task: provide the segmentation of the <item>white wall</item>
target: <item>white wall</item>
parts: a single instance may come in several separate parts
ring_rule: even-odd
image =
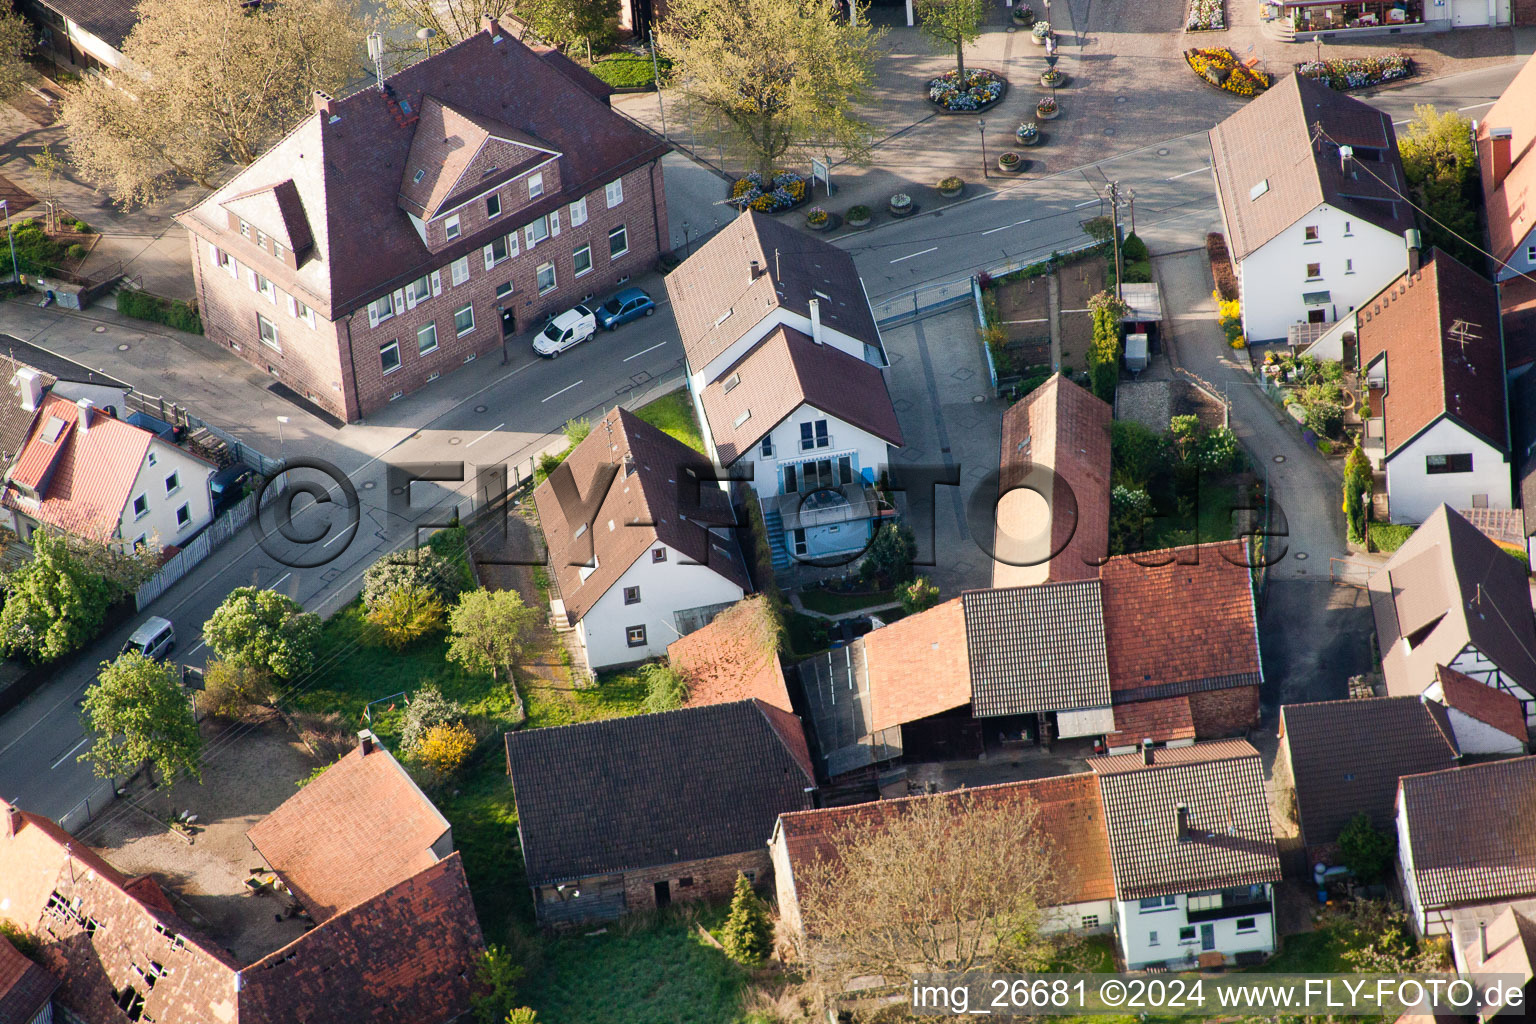
[[[1043,934],[1052,934],[1070,931],[1082,934],[1100,934],[1108,931],[1115,925],[1115,901],[1108,899],[1087,901],[1055,907],[1044,908],[1040,929]]]
[[[742,588],[704,564],[690,563],[680,551],[658,542],[645,552],[587,612],[578,624],[590,669],[595,670],[665,656],[667,645],[680,638],[673,617],[677,610],[738,601],[744,596]],[[644,624],[648,643],[642,647],[628,647],[626,628]],[[630,605],[624,604],[625,587],[640,586],[640,603]],[[666,546],[668,554],[665,562],[652,562],[651,549]]]
[[[141,535],[152,542],[157,538],[162,547],[184,542],[212,519],[212,507],[208,482],[216,471],[213,466],[156,437],[151,443],[122,513],[121,538],[127,551]],[[136,519],[133,508],[134,498],[142,494],[147,499],[148,513]],[[178,526],[176,512],[183,504],[187,505],[191,521],[185,526]],[[179,487],[173,494],[167,494],[166,480],[173,472],[177,474]],[[151,455],[156,460],[152,466],[149,462]],[[98,409],[93,416],[102,415]]]
[[[1483,683],[1509,693],[1522,701],[1526,711],[1528,725],[1536,725],[1536,702],[1530,692],[1502,672],[1497,665],[1485,656],[1476,647],[1468,646],[1454,658],[1449,667]]]
[[[1307,319],[1308,308],[1324,308],[1327,322],[1337,320],[1381,290],[1406,270],[1405,239],[1324,203],[1242,261],[1237,268],[1241,284],[1244,329],[1251,342],[1285,339],[1290,325]],[[1324,307],[1309,307],[1301,301],[1304,293],[1330,291],[1330,303]],[[1308,281],[1305,267],[1311,262],[1321,264],[1321,278]],[[1318,226],[1319,241],[1310,243],[1305,240],[1305,227]]]
[[[1506,457],[1495,448],[1447,418],[1442,418],[1408,445],[1397,449],[1386,461],[1387,483],[1391,521],[1395,523],[1423,523],[1443,502],[1455,509],[1474,508],[1473,495],[1486,495],[1489,508],[1511,508],[1511,469]],[[1466,473],[1429,474],[1426,469],[1427,455],[1468,453],[1473,455],[1473,470]],[[1391,371],[1389,366],[1387,404],[1391,402]]]
[[[1518,755],[1524,752],[1524,745],[1516,738],[1453,707],[1446,707],[1447,717],[1451,724],[1458,748],[1462,754],[1503,754]],[[1423,694],[1425,699],[1444,704],[1443,686],[1436,680]]]
[[[1426,917],[1419,894],[1412,861],[1410,828],[1405,810],[1402,792],[1400,785],[1396,800],[1396,817],[1399,881],[1406,909],[1412,925],[1418,935],[1426,934]]]
[[[734,463],[732,467],[743,467],[749,463],[753,465],[753,487],[760,498],[773,497],[779,493],[778,467],[781,461],[791,463],[813,459],[837,459],[840,455],[855,454],[857,470],[871,469],[876,479],[887,466],[889,446],[885,440],[826,413],[808,404],[803,404],[768,434],[773,444],[773,456],[765,457],[761,454],[760,442]],[[800,451],[800,424],[827,418],[830,443],[828,447],[805,452]]]
[[[1129,970],[1138,970],[1150,963],[1166,961],[1188,961],[1191,953],[1197,958],[1202,951],[1200,935],[1203,923],[1215,927],[1215,951],[1223,953],[1229,960],[1237,954],[1247,952],[1272,952],[1275,948],[1273,912],[1243,915],[1254,918],[1255,927],[1253,931],[1238,933],[1236,916],[1190,925],[1186,917],[1187,895],[1178,895],[1172,908],[1143,912],[1138,901],[1119,901],[1117,908],[1121,949]],[[1180,928],[1194,927],[1194,939],[1180,941]]]

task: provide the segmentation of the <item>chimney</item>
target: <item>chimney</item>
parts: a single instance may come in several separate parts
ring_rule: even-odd
[[[24,819],[21,810],[14,804],[6,804],[5,820],[6,838],[14,838],[23,827]]]
[[[760,260],[754,259],[750,265],[750,281],[756,281],[762,274],[762,266]]]
[[[1183,803],[1176,804],[1176,815],[1177,841],[1182,842],[1188,841],[1189,836],[1188,811],[1187,805]]]
[[[499,34],[500,27],[496,18],[488,14],[483,14],[480,19],[480,26],[481,30],[486,32],[494,37]]]
[[[1488,925],[1486,921],[1479,921],[1479,928],[1481,959],[1485,964],[1489,957],[1488,934],[1487,936]]]
[[[313,92],[312,101],[316,113],[329,116],[334,116],[336,112],[336,100],[328,94],[319,90]]]
[[[1407,272],[1409,276],[1418,274],[1421,268],[1422,256],[1421,250],[1422,246],[1421,235],[1418,229],[1410,229],[1405,232],[1405,244],[1407,251]]]
[[[18,386],[22,410],[29,412],[36,412],[42,395],[42,383],[38,371],[30,368],[19,368],[13,380],[13,384]]]
[[[1339,146],[1339,155],[1341,167],[1341,173],[1346,177],[1351,176],[1352,172],[1353,150],[1352,146],[1344,145]]]
[[[1494,188],[1502,183],[1509,172],[1512,160],[1512,129],[1507,127],[1491,128],[1489,134],[1491,177]]]
[[[372,753],[374,749],[375,738],[371,731],[365,729],[358,732],[359,746],[361,755],[365,757]]]
[[[1143,739],[1142,744],[1142,761],[1144,765],[1151,765],[1154,763],[1153,742],[1152,738],[1148,737]]]
[[[88,398],[81,398],[77,400],[78,416],[78,434],[85,435],[90,430],[93,407],[93,401]]]
[[[820,312],[820,300],[814,297],[809,300],[809,314],[811,325],[812,340],[819,345],[824,344],[824,340]]]

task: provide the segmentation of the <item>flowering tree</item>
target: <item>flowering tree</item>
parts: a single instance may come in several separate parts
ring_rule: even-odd
[[[914,10],[924,32],[940,45],[954,48],[957,61],[957,81],[963,84],[965,79],[964,45],[977,40],[986,12],[985,0],[916,0]]]

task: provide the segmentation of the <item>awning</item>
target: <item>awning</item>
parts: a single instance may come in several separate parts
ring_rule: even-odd
[[[1322,305],[1329,304],[1331,300],[1331,294],[1328,290],[1319,292],[1303,293],[1303,302],[1308,305]]]

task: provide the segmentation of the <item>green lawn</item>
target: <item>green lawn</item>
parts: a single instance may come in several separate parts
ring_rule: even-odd
[[[828,623],[824,620],[797,612],[792,609],[786,609],[784,615],[787,647],[787,656],[793,659],[804,659],[829,648]]]
[[[683,387],[635,410],[635,415],[697,451],[706,454],[702,437],[687,390]]]
[[[811,587],[800,592],[801,602],[807,609],[829,615],[843,615],[863,608],[888,604],[898,600],[894,591],[890,590],[864,594],[844,594]]]
[[[1371,522],[1368,526],[1369,547],[1373,551],[1387,553],[1395,552],[1403,545],[1416,529],[1414,525]]]
[[[1148,520],[1145,527],[1145,550],[1156,550],[1195,543],[1206,543],[1232,539],[1236,534],[1233,511],[1239,500],[1236,486],[1230,482],[1201,479],[1194,516],[1172,514],[1158,515]]]
[[[598,59],[588,69],[602,81],[616,88],[654,88],[656,64],[649,54],[617,53]],[[671,68],[671,60],[661,59],[658,63],[664,76]]]

